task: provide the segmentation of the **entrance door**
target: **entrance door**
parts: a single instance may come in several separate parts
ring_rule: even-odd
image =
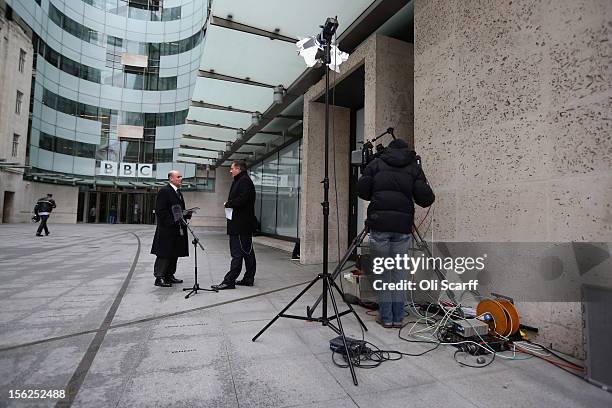
[[[5,191],[4,193],[3,202],[2,223],[6,223],[10,222],[13,210],[14,198],[15,192]]]
[[[155,224],[155,212],[154,214],[155,207],[155,203],[156,193],[146,193],[144,198],[143,218],[143,222],[147,224]]]

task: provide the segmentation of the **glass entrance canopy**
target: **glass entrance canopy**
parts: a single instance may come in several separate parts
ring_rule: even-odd
[[[214,166],[227,165],[231,159],[254,159],[300,135],[293,131],[298,128],[302,118],[302,101],[299,95],[286,95],[293,85],[310,70],[298,54],[295,44],[300,39],[318,34],[327,17],[337,17],[340,24],[336,35],[340,36],[375,2],[371,0],[270,0],[254,2],[235,0],[210,0],[211,11],[205,38],[199,73],[180,146],[178,158],[182,161]]]

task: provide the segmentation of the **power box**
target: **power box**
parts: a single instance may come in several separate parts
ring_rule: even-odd
[[[453,330],[458,334],[464,337],[482,336],[487,335],[489,331],[489,327],[487,323],[481,321],[473,318],[474,319],[468,319],[458,320],[453,322]]]

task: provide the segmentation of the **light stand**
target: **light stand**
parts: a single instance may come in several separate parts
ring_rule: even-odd
[[[324,326],[328,327],[342,337],[343,345],[347,355],[347,359],[354,385],[358,386],[358,383],[346,338],[342,325],[341,316],[351,312],[357,316],[351,305],[347,303],[349,310],[339,313],[334,294],[334,288],[341,294],[341,290],[336,284],[328,269],[328,251],[329,239],[328,235],[329,213],[329,91],[329,63],[331,63],[331,42],[338,25],[336,18],[328,18],[317,41],[324,47],[325,91],[325,135],[324,178],[322,182],[324,190],[324,200],[321,204],[323,209],[323,272],[312,281],[291,301],[262,329],[252,338],[253,342],[281,317],[314,322],[319,322]],[[322,280],[322,317],[302,316],[293,315],[284,313],[319,280]],[[334,311],[334,315],[328,316],[328,295]],[[364,323],[359,319],[360,324],[365,327]],[[337,327],[332,322],[335,318]]]
[[[354,238],[339,264],[336,267],[332,273],[331,276],[332,281],[336,282],[335,281],[338,276],[344,268],[350,257],[359,245],[360,246],[368,233],[367,227],[364,227],[360,233]],[[318,305],[322,300],[323,296],[321,294],[315,302],[314,302],[312,306],[307,306],[307,316],[311,317],[313,313],[316,309]],[[350,303],[347,302],[348,307],[349,305],[350,310],[340,314],[343,315],[352,312],[355,316],[358,321],[365,331],[369,331],[365,325],[356,312],[355,312]],[[339,295],[344,296],[342,292],[339,289]],[[337,288],[337,284],[333,286]]]
[[[214,289],[200,288],[198,281],[198,268],[197,253],[198,245],[204,252],[204,248],[201,243],[199,238],[186,221],[182,217],[181,220],[182,224],[186,226],[186,227],[192,235],[193,238],[192,243],[194,247],[194,276],[195,280],[193,286],[189,288],[183,288],[183,291],[190,291],[185,297],[187,300],[192,294],[196,294],[200,291],[218,292],[218,290]]]

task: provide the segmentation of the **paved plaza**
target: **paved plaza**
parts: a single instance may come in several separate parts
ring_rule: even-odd
[[[314,323],[280,319],[255,344],[250,339],[320,270],[320,266],[302,266],[289,260],[290,253],[256,244],[258,267],[255,286],[213,293],[204,292],[186,300],[181,288],[193,284],[193,257],[180,259],[177,276],[186,282],[167,289],[153,286],[153,256],[149,254],[154,227],[133,225],[54,225],[52,221],[50,237],[34,237],[34,224],[0,224],[0,406],[33,407],[55,406],[58,400],[10,399],[10,390],[64,390],[76,392],[74,400],[57,406],[96,407],[311,407],[384,407],[583,407],[612,407],[612,395],[536,358],[519,361],[497,359],[489,366],[479,369],[459,366],[453,359],[453,347],[440,347],[427,355],[386,362],[376,369],[357,369],[359,387],[354,387],[348,370],[334,366],[328,343],[335,333]],[[221,282],[230,262],[227,238],[222,231],[199,229],[206,252],[198,255],[201,286]],[[368,326],[365,339],[382,348],[416,354],[430,347],[399,340],[397,330],[383,330],[364,309],[357,310]],[[354,318],[347,316],[342,320],[349,335],[360,339],[361,332]],[[316,298],[318,290],[304,296],[292,310],[301,314]]]

